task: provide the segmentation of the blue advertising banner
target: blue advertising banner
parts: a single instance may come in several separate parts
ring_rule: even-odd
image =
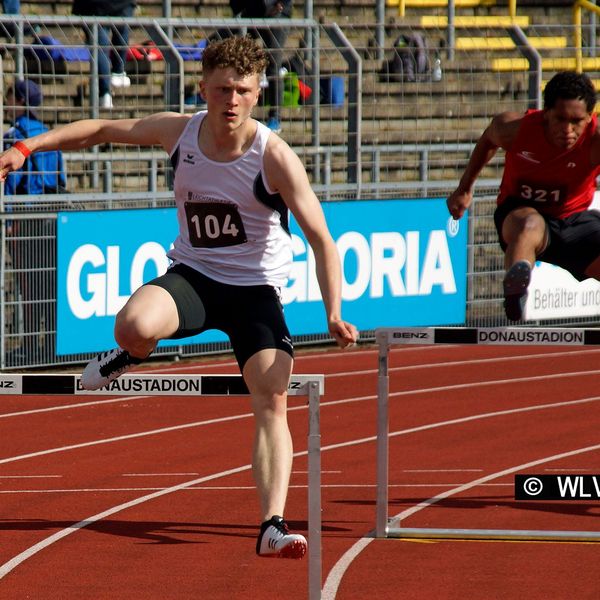
[[[412,200],[347,201],[324,203],[323,208],[343,265],[343,316],[363,331],[384,326],[427,326],[464,323],[466,304],[467,219],[456,223],[449,216],[443,199],[417,199]],[[59,355],[102,351],[115,346],[113,334],[114,317],[130,296],[141,284],[163,273],[169,264],[166,253],[178,233],[175,208],[92,212],[66,212],[58,214],[57,237],[57,351]],[[282,292],[288,326],[293,335],[326,333],[326,320],[314,268],[314,256],[297,224],[292,220],[291,226],[294,260],[288,285]],[[226,340],[222,332],[210,331],[193,338],[160,343],[177,345]]]

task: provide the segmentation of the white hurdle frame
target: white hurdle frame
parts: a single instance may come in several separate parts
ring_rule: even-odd
[[[390,347],[395,345],[466,344],[495,345],[542,345],[569,346],[600,345],[600,329],[516,327],[475,328],[453,327],[410,327],[406,328],[380,328],[375,331],[378,348],[378,365],[377,460],[376,538],[422,538],[475,539],[578,541],[600,541],[600,531],[513,530],[412,528],[402,527],[399,520],[388,519],[389,462],[389,376],[388,372]]]
[[[110,395],[167,396],[171,395],[202,396],[249,395],[241,375],[205,374],[200,375],[164,374],[125,374],[99,390],[86,390],[81,387],[81,375],[71,374],[10,374],[0,373],[0,395]],[[324,393],[324,374],[293,374],[288,385],[288,396],[308,396],[308,409],[309,421],[307,446],[308,464],[308,600],[320,600],[322,580],[321,463],[320,398]]]

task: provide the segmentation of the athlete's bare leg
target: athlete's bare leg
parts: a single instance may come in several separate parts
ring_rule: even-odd
[[[291,437],[287,421],[287,390],[294,360],[285,351],[274,349],[265,349],[254,354],[246,363],[243,370],[243,375],[252,397],[252,408],[255,416],[256,424],[253,457],[253,472],[259,496],[263,521],[269,520],[273,515],[283,516],[291,471],[293,450]]]
[[[545,221],[538,211],[530,207],[520,207],[510,212],[505,219],[502,226],[502,236],[507,246],[505,253],[505,266],[508,270],[512,265],[521,260],[527,260],[533,268],[537,257],[545,248],[548,242],[548,234]]]
[[[119,346],[128,351],[131,356],[139,358],[146,358],[154,349],[158,341],[169,337],[176,332],[179,326],[179,318],[175,302],[170,294],[163,287],[152,285],[145,285],[137,289],[116,317],[115,328],[115,338]]]
[[[502,237],[506,243],[505,258],[505,265],[506,271],[503,282],[504,307],[507,318],[511,321],[518,321],[522,320],[532,270],[537,256],[543,251],[547,244],[548,234],[546,223],[538,211],[530,207],[520,207],[511,211],[504,220],[502,228]]]

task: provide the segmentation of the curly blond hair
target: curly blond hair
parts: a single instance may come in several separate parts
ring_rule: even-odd
[[[203,52],[202,61],[203,72],[206,74],[217,69],[233,68],[241,77],[264,72],[268,63],[268,58],[266,53],[250,36],[240,37],[233,36],[222,40],[211,42]]]

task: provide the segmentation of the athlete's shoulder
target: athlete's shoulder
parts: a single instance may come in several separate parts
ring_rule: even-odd
[[[307,177],[305,169],[300,159],[288,143],[272,131],[268,138],[263,159],[266,176],[270,187],[275,191],[279,191],[288,188],[291,182],[298,181],[302,181]]]
[[[274,132],[271,131],[268,136],[265,148],[265,160],[267,161],[276,163],[283,166],[293,157],[296,157],[296,155],[287,142]]]
[[[165,112],[156,113],[144,118],[145,126],[154,129],[163,147],[169,152],[173,149],[193,115],[176,113],[176,112],[165,111]]]
[[[515,111],[505,111],[495,115],[493,118],[493,122],[500,124],[511,124],[516,122],[520,123],[527,115],[528,113],[519,112]]]
[[[524,113],[512,111],[505,111],[494,116],[488,129],[490,138],[492,139],[495,145],[509,151],[517,136],[526,116]]]
[[[531,118],[529,114],[515,111],[505,111],[494,116],[491,123],[491,127],[500,135],[504,136],[514,134],[517,132],[524,122],[530,122]]]

